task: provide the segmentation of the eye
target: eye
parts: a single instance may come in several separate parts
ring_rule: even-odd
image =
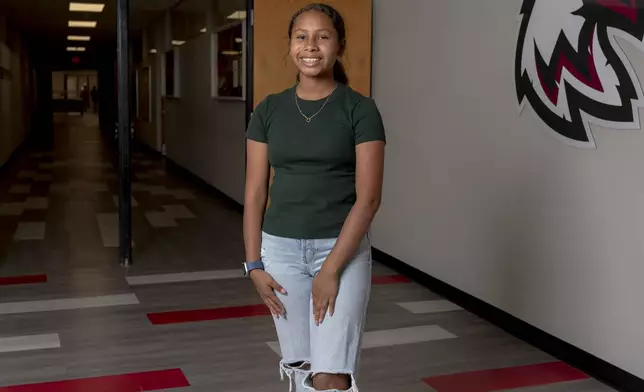
[[[325,35],[320,36],[317,38],[321,39],[325,40],[330,38],[329,37]]]
[[[297,35],[296,38],[298,40],[304,40],[306,38],[305,35],[299,34],[301,35]]]

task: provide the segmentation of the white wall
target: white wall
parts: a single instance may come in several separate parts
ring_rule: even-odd
[[[175,51],[175,89],[180,97],[165,98],[166,112],[161,117],[161,98],[164,92],[165,52],[171,48],[169,14],[164,17],[160,19],[150,28],[155,30],[151,40],[148,35],[144,37],[144,65],[150,65],[152,70],[152,103],[153,121],[149,123],[138,123],[137,136],[140,140],[157,150],[161,150],[160,129],[164,127],[166,156],[238,202],[243,204],[244,192],[245,166],[245,102],[214,99],[211,95],[211,34],[203,34],[189,40]],[[212,31],[215,22],[208,16],[208,31]],[[147,53],[151,48],[158,49],[156,54]]]
[[[644,377],[642,326],[644,322],[642,307],[644,263],[644,131],[617,131],[594,128],[598,149],[574,149],[555,138],[528,106],[520,116],[514,86],[513,62],[518,28],[519,0],[476,1],[466,0],[375,0],[373,90],[389,133],[383,206],[373,228],[375,246],[431,275],[504,310],[564,340],[638,376]],[[644,71],[644,54],[625,44],[628,56],[639,71]]]
[[[245,171],[245,103],[241,101],[228,101],[211,98],[210,67],[210,34],[204,34],[181,46],[179,52],[180,63],[179,70],[180,98],[168,100],[166,117],[166,152],[167,156],[238,202],[243,204]]]

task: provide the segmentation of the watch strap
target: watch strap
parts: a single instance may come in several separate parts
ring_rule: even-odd
[[[245,275],[248,276],[252,270],[259,269],[265,270],[264,269],[264,265],[262,261],[261,260],[257,260],[257,261],[246,262],[244,263],[245,269]]]

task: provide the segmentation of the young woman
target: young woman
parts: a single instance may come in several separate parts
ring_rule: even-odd
[[[296,391],[358,391],[355,381],[366,311],[371,285],[371,245],[367,232],[380,204],[383,176],[385,133],[380,114],[373,100],[363,96],[350,88],[340,59],[345,48],[345,26],[341,15],[329,5],[313,4],[298,11],[293,17],[289,26],[290,56],[299,71],[296,85],[279,93],[270,95],[258,105],[247,130],[247,170],[244,218],[244,230],[246,257],[245,268],[263,300],[273,314],[282,354],[279,370],[295,383]],[[270,166],[274,169],[274,178],[268,195]]]

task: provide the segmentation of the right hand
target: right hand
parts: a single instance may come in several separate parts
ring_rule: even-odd
[[[257,269],[250,272],[250,277],[262,299],[271,312],[275,317],[284,316],[285,312],[284,306],[275,294],[275,290],[285,295],[287,294],[286,290],[275,281],[270,274],[261,269]]]

